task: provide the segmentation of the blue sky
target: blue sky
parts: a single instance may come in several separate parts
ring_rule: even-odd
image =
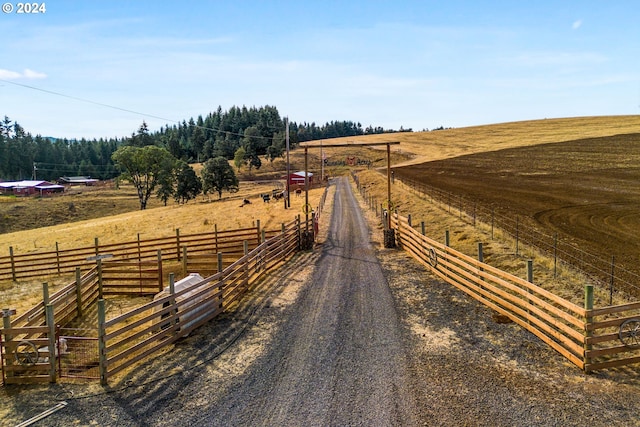
[[[151,129],[214,111],[219,107],[272,105],[292,121],[324,123],[333,120],[350,120],[368,125],[419,130],[441,126],[454,127],[556,117],[640,114],[640,5],[635,1],[388,1],[120,1],[49,1],[43,14],[0,13],[0,117],[7,116],[35,135],[77,138],[123,137],[132,134],[145,119]]]

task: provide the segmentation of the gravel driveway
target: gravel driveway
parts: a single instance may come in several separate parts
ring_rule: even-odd
[[[57,384],[46,386],[0,388],[0,401],[10,409],[0,409],[1,425],[14,425],[65,400],[67,406],[36,424],[56,426],[89,425],[112,426],[412,426],[416,425],[519,426],[640,426],[640,384],[637,367],[586,375],[530,334],[515,325],[494,322],[490,311],[449,285],[438,281],[401,251],[381,248],[382,231],[371,232],[345,178],[336,182],[330,226],[316,251],[300,254],[251,293],[239,308],[178,343],[172,351],[154,358],[106,390],[96,385]]]

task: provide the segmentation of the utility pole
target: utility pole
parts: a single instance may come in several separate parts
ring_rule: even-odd
[[[285,131],[286,143],[286,162],[287,166],[286,187],[286,192],[287,194],[286,205],[288,209],[290,206],[290,171],[289,148],[289,124],[288,117],[285,117],[286,133]]]

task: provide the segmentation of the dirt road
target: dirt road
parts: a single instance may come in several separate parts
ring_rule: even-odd
[[[414,401],[408,386],[409,373],[405,359],[398,318],[390,291],[370,243],[367,225],[348,185],[340,180],[330,230],[310,284],[302,293],[270,345],[270,350],[251,367],[251,375],[196,418],[200,423],[214,425],[270,425],[274,426],[383,425],[414,424]]]
[[[13,405],[0,425],[14,425],[64,400],[68,405],[38,425],[57,426],[82,425],[117,426],[377,426],[453,425],[536,426],[639,426],[640,386],[634,368],[586,376],[518,325],[493,322],[490,311],[447,284],[435,280],[401,251],[381,248],[377,233],[371,235],[346,179],[337,182],[330,228],[319,250],[300,254],[257,290],[236,310],[180,342],[171,352],[154,358],[106,390],[96,386],[62,384],[29,388],[0,387],[0,402]]]

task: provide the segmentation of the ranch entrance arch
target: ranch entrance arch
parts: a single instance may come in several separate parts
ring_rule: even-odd
[[[308,142],[299,144],[304,148],[305,152],[305,206],[309,206],[308,185],[308,148],[332,148],[343,147],[366,146],[377,146],[386,145],[387,159],[387,196],[386,205],[389,212],[386,218],[385,225],[385,246],[390,247],[392,246],[390,242],[394,242],[396,240],[391,236],[387,236],[388,233],[393,233],[391,226],[391,217],[390,213],[392,204],[391,197],[391,172],[390,145],[399,145],[400,141],[380,142],[359,142],[356,141],[352,142],[324,145],[321,143]],[[309,221],[309,213],[305,211],[307,225]],[[288,188],[286,193],[289,193]]]

